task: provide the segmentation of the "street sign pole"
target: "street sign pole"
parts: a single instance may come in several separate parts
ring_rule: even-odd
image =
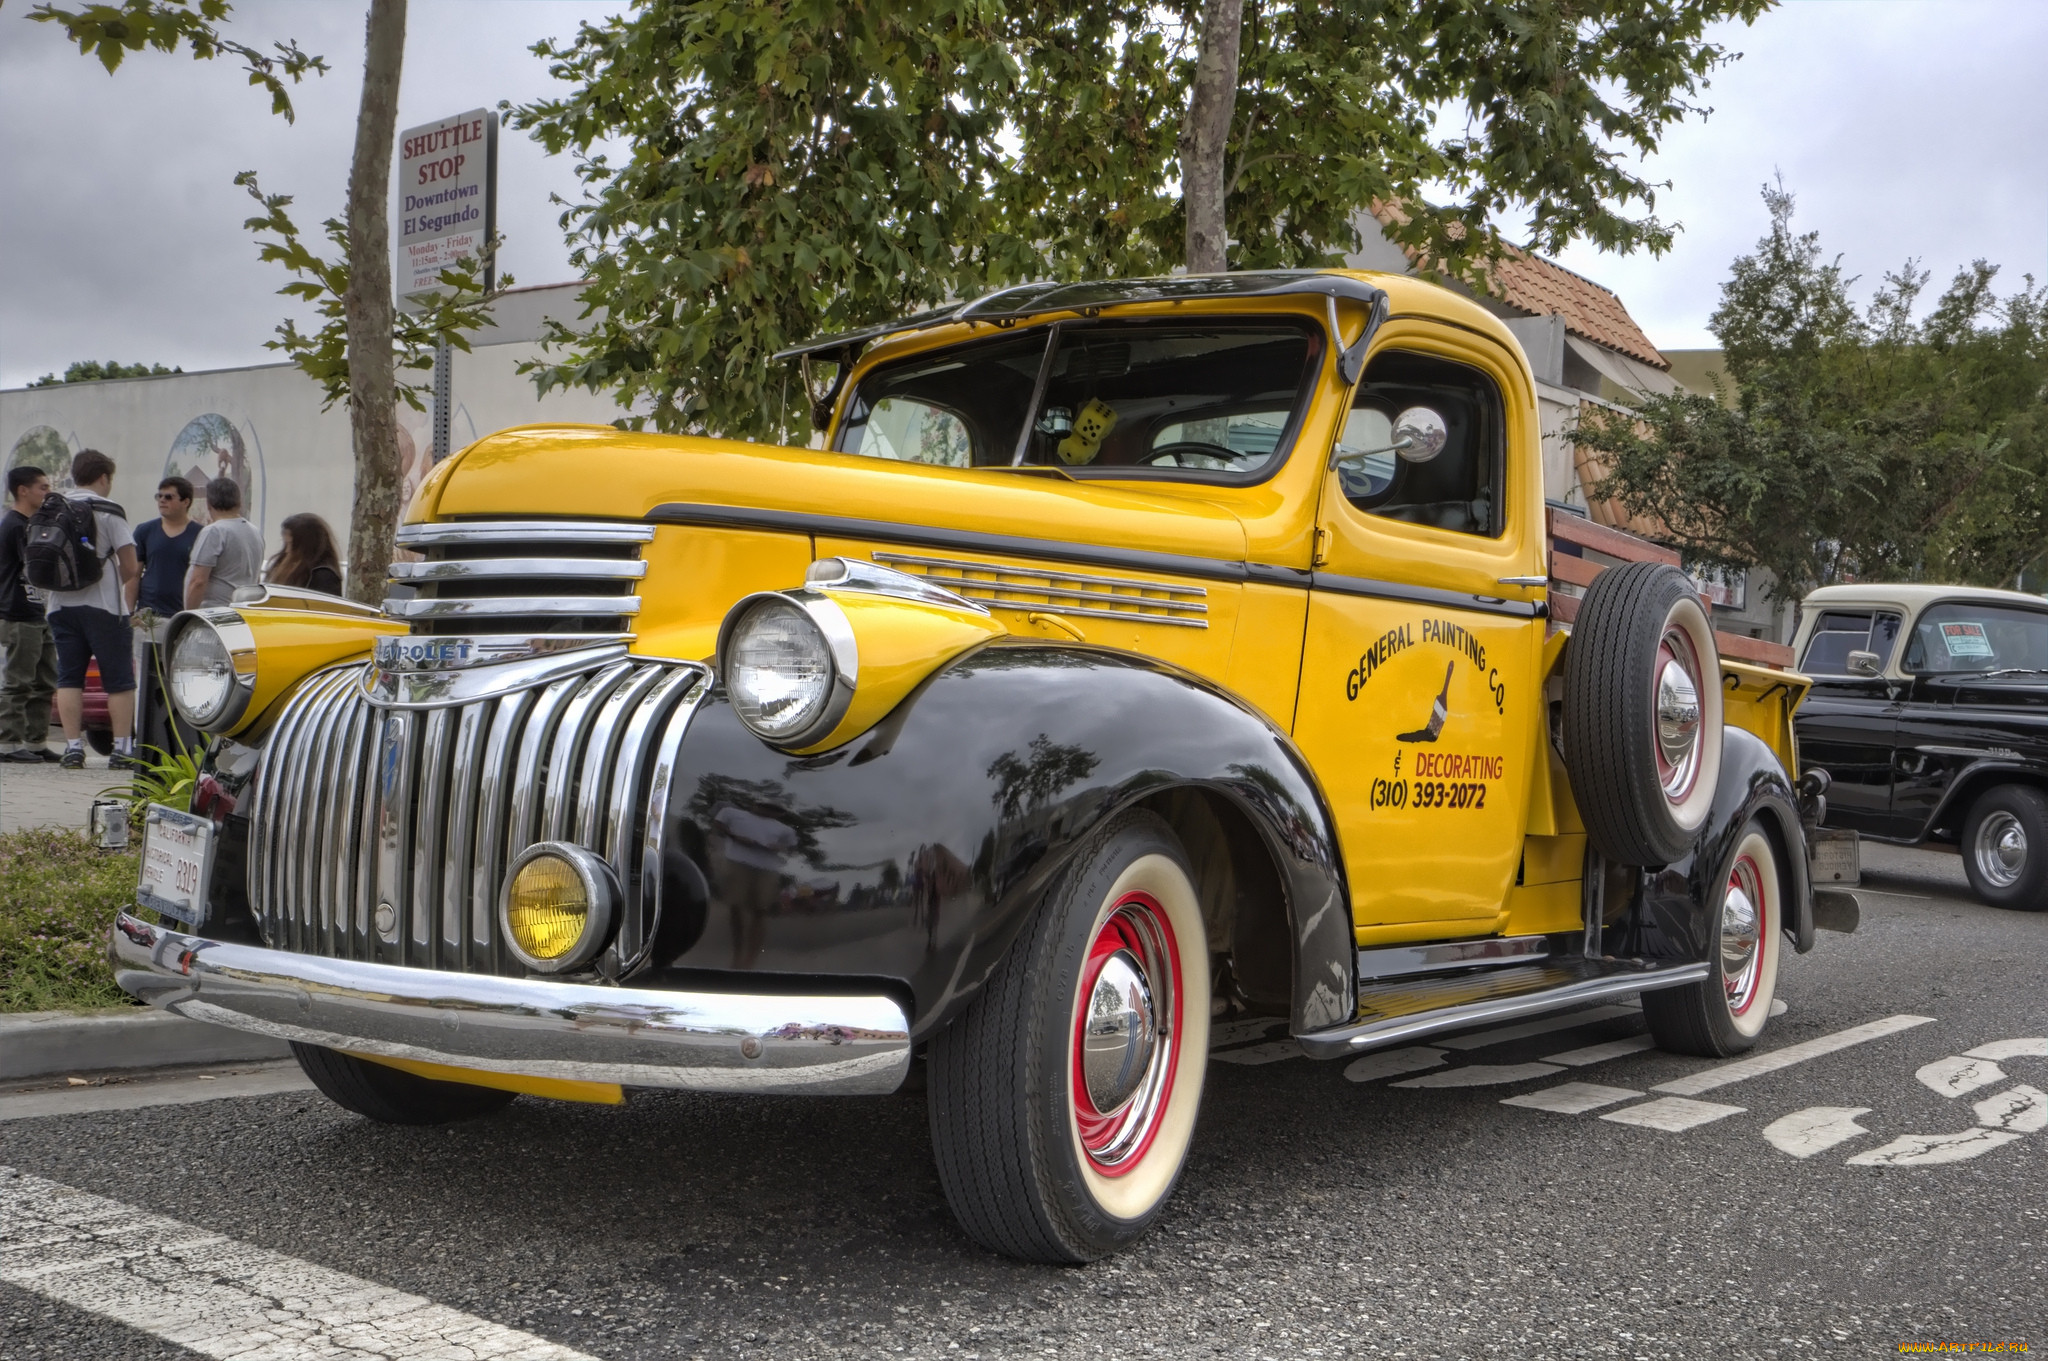
[[[477,109],[400,133],[395,280],[401,308],[418,310],[440,287],[440,273],[464,259],[486,253],[495,235],[499,116],[488,109]],[[449,454],[452,405],[452,347],[444,340],[436,345],[433,376],[432,460],[437,462]],[[495,283],[495,257],[487,258],[483,285],[487,294]]]

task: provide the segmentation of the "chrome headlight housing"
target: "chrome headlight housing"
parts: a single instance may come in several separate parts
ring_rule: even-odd
[[[589,963],[602,949],[611,932],[621,895],[611,866],[588,849],[564,841],[545,841],[528,846],[510,865],[501,888],[499,907],[500,924],[507,948],[532,971],[551,974],[567,972]]]
[[[717,653],[719,675],[735,713],[752,733],[781,748],[800,748],[823,738],[837,726],[849,707],[857,679],[857,649],[851,626],[842,608],[820,592],[800,591],[751,595],[734,607],[721,627]]]
[[[172,704],[182,719],[203,731],[214,733],[229,730],[241,719],[255,690],[257,662],[254,634],[238,611],[218,607],[180,613],[172,621],[166,646],[166,682]]]

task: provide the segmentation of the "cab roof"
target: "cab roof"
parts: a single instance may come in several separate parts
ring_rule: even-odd
[[[2048,597],[2016,591],[1972,586],[1919,583],[1854,583],[1817,588],[1804,597],[1801,607],[1812,609],[1836,607],[1894,605],[1914,612],[1937,601],[1960,600],[2048,609]]]

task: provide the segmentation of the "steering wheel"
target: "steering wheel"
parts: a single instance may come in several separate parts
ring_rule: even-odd
[[[1183,456],[1198,456],[1234,464],[1240,463],[1250,456],[1229,447],[1204,441],[1185,440],[1172,442],[1156,447],[1138,461],[1148,465],[1170,462],[1171,466],[1200,466],[1189,464]]]

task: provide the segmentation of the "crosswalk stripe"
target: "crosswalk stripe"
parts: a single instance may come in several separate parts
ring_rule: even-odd
[[[1693,1096],[1776,1071],[1853,1046],[1934,1022],[1935,1018],[1912,1015],[1897,1015],[1771,1051],[1756,1053],[1653,1087],[1653,1091],[1681,1096]]]
[[[376,1357],[404,1361],[460,1357],[467,1361],[595,1361],[586,1354],[430,1301],[47,1180],[0,1166],[0,1281],[107,1318],[207,1356],[248,1361],[258,1357],[329,1359]]]

